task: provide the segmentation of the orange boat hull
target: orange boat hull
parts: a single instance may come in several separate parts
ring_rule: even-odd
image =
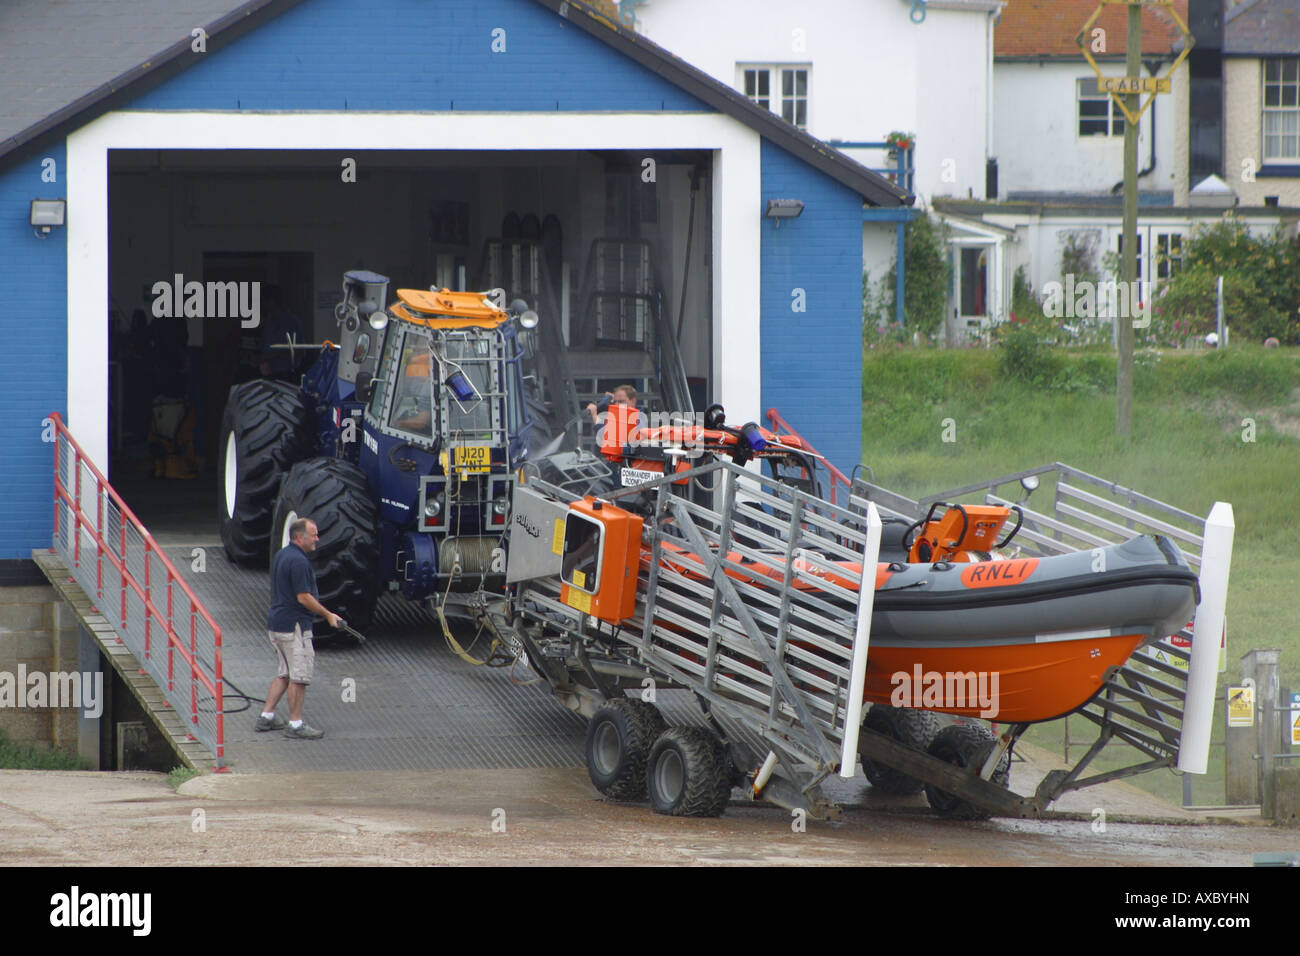
[[[1139,634],[1032,643],[954,647],[870,646],[864,694],[865,702],[917,708],[1008,723],[1032,722],[1052,719],[1075,710],[1098,692],[1111,669],[1121,666],[1146,638]]]

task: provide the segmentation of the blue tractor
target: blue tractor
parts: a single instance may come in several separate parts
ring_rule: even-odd
[[[527,454],[533,423],[524,400],[524,348],[538,317],[520,300],[507,305],[502,289],[484,293],[401,289],[387,309],[388,278],[369,271],[346,272],[336,316],[340,325],[339,344],[327,342],[300,385],[257,379],[231,388],[220,439],[221,537],[228,556],[237,563],[262,566],[289,541],[289,526],[299,515],[315,520],[321,536],[312,557],[322,602],[358,630],[368,626],[381,593],[399,590],[408,600],[443,602],[448,594],[502,589],[504,582],[504,537],[516,471]]]

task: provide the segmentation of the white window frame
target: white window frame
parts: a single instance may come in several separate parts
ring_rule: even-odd
[[[1172,231],[1157,232],[1153,231],[1152,253],[1155,282],[1159,283],[1173,277],[1182,267],[1184,254],[1184,234],[1180,231]],[[1174,240],[1178,241],[1175,255]]]
[[[785,119],[785,107],[789,104],[791,117],[786,120],[805,132],[809,129],[811,114],[812,63],[738,63],[736,69],[736,88],[752,101]],[[787,74],[791,74],[791,82],[796,84],[795,91],[787,96],[784,92],[784,79]],[[797,75],[801,71],[804,75],[804,92],[801,96],[797,91]],[[751,72],[755,77],[755,91],[751,93],[747,87],[747,75]],[[804,123],[796,122],[799,102],[804,104]],[[758,91],[766,77],[767,96],[763,97]]]
[[[1260,123],[1261,153],[1265,164],[1300,164],[1300,57],[1273,57],[1261,59],[1261,119]],[[1280,125],[1290,125],[1292,130],[1270,132],[1268,128],[1271,118]],[[1276,78],[1270,79],[1271,68],[1275,64],[1277,68]],[[1274,93],[1275,105],[1269,105],[1270,93]]]
[[[1110,94],[1098,92],[1084,92],[1089,83],[1094,91],[1098,83],[1097,76],[1077,78],[1075,82],[1075,103],[1076,109],[1075,134],[1077,139],[1108,138],[1122,136],[1126,119],[1119,105]],[[1085,119],[1082,115],[1081,106],[1083,102],[1099,102],[1104,98],[1108,105],[1106,133],[1083,133],[1079,126]],[[1088,121],[1099,122],[1103,117],[1088,117]]]
[[[1148,278],[1149,273],[1147,259],[1149,252],[1147,239],[1148,227],[1139,226],[1136,235],[1137,252],[1135,257],[1136,261],[1136,279],[1140,281]],[[1114,278],[1119,281],[1123,275],[1122,245],[1124,237],[1122,228],[1116,235],[1116,241],[1115,252],[1118,258],[1118,269]]]

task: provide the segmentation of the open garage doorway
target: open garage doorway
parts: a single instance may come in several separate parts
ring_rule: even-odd
[[[636,384],[651,409],[681,410],[684,400],[700,410],[713,400],[713,150],[109,150],[109,278],[111,305],[109,424],[112,479],[148,526],[215,534],[217,434],[229,385],[261,374],[294,379],[303,369],[283,360],[266,369],[268,325],[276,342],[292,326],[298,341],[312,344],[339,338],[334,312],[344,271],[365,269],[384,274],[395,288],[503,289],[537,309],[565,360],[570,392],[549,381],[544,394],[553,403],[584,402],[622,383]],[[153,406],[159,396],[181,399],[163,425],[188,418],[192,446],[161,443]],[[235,307],[211,310],[212,287],[234,286],[235,303],[257,302],[259,328]],[[161,282],[181,308],[162,318],[154,314]],[[184,309],[186,284],[203,287],[202,308]],[[676,355],[673,391],[664,388],[664,361]]]

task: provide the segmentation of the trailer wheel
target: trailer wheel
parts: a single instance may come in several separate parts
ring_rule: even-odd
[[[967,768],[976,774],[996,744],[996,737],[982,725],[958,723],[944,728],[935,738],[928,750],[929,754],[959,767]],[[980,820],[989,818],[992,813],[927,783],[924,790],[931,807],[942,817],[959,820]],[[992,782],[1003,787],[1009,787],[1010,753],[1006,753],[999,762],[992,776]]]
[[[606,702],[596,712],[589,723],[586,741],[586,758],[590,779],[598,791],[613,800],[628,801],[644,799],[647,793],[646,774],[647,759],[657,739],[667,724],[658,709],[649,703],[631,698],[617,698]]]
[[[272,556],[289,542],[289,528],[294,518],[310,518],[318,526],[319,540],[310,555],[321,603],[357,630],[364,631],[370,624],[380,591],[378,512],[360,467],[338,459],[317,458],[295,464],[282,483],[275,508],[270,549]]]
[[[931,712],[874,704],[868,712],[862,726],[919,751],[926,752],[940,731],[942,722],[938,716]],[[873,787],[883,793],[894,795],[906,795],[918,793],[924,788],[922,782],[896,769],[875,762],[862,755],[862,763],[864,774]]]
[[[261,565],[266,558],[275,501],[282,479],[291,466],[314,453],[308,422],[308,410],[297,389],[286,383],[268,380],[257,380],[235,386],[229,393],[220,431],[218,475],[220,506],[220,536],[229,559],[240,564]]]
[[[711,732],[699,727],[673,727],[661,734],[650,753],[647,770],[647,781],[651,807],[657,813],[676,816],[707,817],[720,816],[725,809],[731,793],[731,774],[728,759],[721,741]]]

